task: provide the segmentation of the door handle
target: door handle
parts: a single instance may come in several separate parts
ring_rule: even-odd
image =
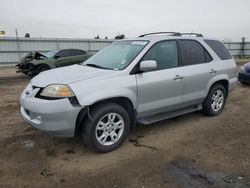
[[[180,80],[184,78],[183,76],[177,75],[172,79],[175,80]]]
[[[214,74],[218,72],[217,71],[213,69],[211,69],[210,72],[210,74]]]

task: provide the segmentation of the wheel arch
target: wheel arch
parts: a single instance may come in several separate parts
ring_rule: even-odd
[[[34,60],[30,62],[34,67],[37,67],[41,65],[46,65],[52,69],[53,68],[54,68],[56,67],[52,64],[54,64],[54,60],[50,58],[48,58],[46,59]]]
[[[206,97],[207,96],[212,87],[218,84],[223,85],[226,90],[226,96],[228,96],[229,88],[229,81],[226,79],[221,79],[219,80],[218,80],[212,83],[206,93]]]
[[[219,84],[223,85],[225,88],[227,92],[227,96],[228,95],[229,89],[229,85],[230,81],[228,80],[230,80],[228,75],[226,74],[222,74],[215,76],[211,79],[207,85],[205,94],[205,98],[207,96],[210,90],[214,85]]]
[[[79,113],[78,114],[75,127],[75,134],[81,133],[83,130],[83,123],[86,119],[87,118],[91,117],[91,112],[93,108],[94,107],[107,103],[115,103],[123,107],[128,113],[130,120],[130,124],[131,128],[134,128],[136,125],[136,117],[135,119],[136,113],[136,109],[130,99],[126,97],[111,97],[113,98],[109,98],[97,101],[92,104],[81,109]]]

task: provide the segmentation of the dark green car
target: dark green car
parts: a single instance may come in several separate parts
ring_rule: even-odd
[[[59,67],[82,63],[83,62],[91,56],[91,54],[85,51],[78,49],[65,49],[61,50],[55,51],[50,51],[46,53],[32,52],[28,53],[25,57],[22,58],[20,63],[16,66],[19,68],[17,72],[21,72],[31,77],[35,76],[41,72],[47,70]]]

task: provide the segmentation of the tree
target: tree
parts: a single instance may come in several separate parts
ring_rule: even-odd
[[[25,36],[25,38],[30,38],[30,34],[28,33],[26,33]]]
[[[5,35],[5,31],[0,31],[0,35]]]
[[[124,39],[125,37],[125,35],[123,34],[119,34],[121,35],[118,35],[114,38],[117,39]]]
[[[100,39],[99,35],[98,34],[95,38],[94,36],[94,39]]]

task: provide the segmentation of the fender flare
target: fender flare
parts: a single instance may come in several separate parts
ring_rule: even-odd
[[[211,79],[210,80],[207,85],[206,87],[205,96],[205,98],[208,94],[213,84],[220,81],[227,81],[229,85],[229,80],[230,80],[229,76],[226,74],[221,74],[216,76],[215,76]],[[226,88],[227,90],[229,89],[227,88]]]

